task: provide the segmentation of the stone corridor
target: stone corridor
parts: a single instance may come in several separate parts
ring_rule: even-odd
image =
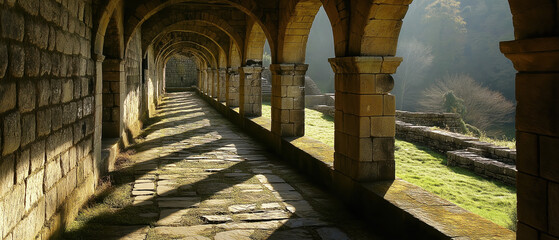
[[[106,226],[107,231],[99,231],[96,239],[147,239],[184,239],[380,239],[366,230],[367,226],[345,210],[344,206],[332,196],[315,187],[307,180],[233,125],[194,93],[171,93],[166,95],[153,124],[145,129],[137,143],[130,148],[135,153],[130,156],[135,176],[132,193],[134,198],[133,207],[152,210],[152,212],[139,211],[138,218],[152,219],[156,226]]]

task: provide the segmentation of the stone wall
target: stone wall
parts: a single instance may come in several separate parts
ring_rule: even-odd
[[[133,136],[137,135],[141,129],[142,125],[140,121],[142,116],[144,106],[142,105],[143,101],[142,66],[141,34],[142,32],[138,29],[130,42],[126,54],[126,62],[125,66],[126,78],[126,93],[124,101],[124,112],[122,118],[123,119],[124,133],[121,133],[125,145],[132,141]]]
[[[198,81],[198,73],[196,64],[191,58],[184,56],[178,56],[178,55],[171,58],[167,63],[165,70],[165,80],[166,88],[181,87],[187,87],[196,86]]]
[[[481,176],[494,179],[510,185],[516,185],[516,150],[498,146],[488,143],[480,141],[476,138],[442,130],[437,130],[424,126],[419,126],[399,121],[396,121],[396,138],[420,144],[426,146],[436,151],[447,154],[447,164],[453,166],[460,166],[471,170],[475,173]]]
[[[79,208],[92,193],[95,186],[93,157],[94,107],[94,63],[91,58],[92,20],[92,5],[90,0],[57,1],[53,0],[31,1],[0,1],[0,151],[0,237],[4,239],[33,239],[39,235],[45,239],[52,235],[62,223],[67,222],[75,216]]]
[[[454,132],[461,133],[465,133],[466,131],[465,125],[462,120],[459,114],[453,113],[442,113],[420,112],[414,112],[402,111],[396,110],[396,119],[403,122],[410,123],[416,125],[424,126],[437,127],[448,130]]]

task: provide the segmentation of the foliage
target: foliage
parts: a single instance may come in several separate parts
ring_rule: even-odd
[[[398,51],[398,55],[404,58],[402,63],[394,77],[396,80],[394,94],[398,96],[398,109],[409,109],[413,107],[409,106],[415,102],[409,103],[406,100],[415,98],[419,96],[413,96],[414,91],[409,91],[418,87],[424,79],[426,73],[432,65],[434,58],[431,47],[421,42],[415,38],[411,38],[410,40],[402,41],[400,44]]]
[[[512,114],[514,110],[514,104],[503,97],[501,93],[493,91],[483,86],[472,78],[465,74],[455,75],[448,75],[434,84],[423,92],[423,98],[418,101],[423,111],[441,112],[447,110],[445,106],[445,94],[452,91],[458,98],[462,99],[465,110],[459,112],[466,123],[470,124],[492,135],[499,134],[491,128],[495,126],[512,121]]]

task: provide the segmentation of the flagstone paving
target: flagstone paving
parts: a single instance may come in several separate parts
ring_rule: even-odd
[[[134,153],[130,155],[134,173],[132,194],[134,206],[143,207],[137,217],[149,219],[152,224],[136,226],[106,226],[109,231],[100,231],[100,236],[109,239],[293,239],[378,239],[366,224],[355,217],[331,195],[315,187],[306,179],[233,125],[192,92],[167,94],[155,120],[144,132],[133,147]]]

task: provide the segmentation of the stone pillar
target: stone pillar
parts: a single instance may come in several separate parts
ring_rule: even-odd
[[[125,75],[125,65],[124,60],[118,59],[105,59],[102,64],[103,74],[103,79],[102,94],[103,92],[102,130],[104,138],[119,138],[123,128],[122,120],[123,116],[122,109],[126,95]]]
[[[240,111],[241,116],[262,116],[261,86],[261,75],[262,67],[242,67],[238,69],[240,78],[239,81],[240,97],[239,101]]]
[[[219,74],[218,69],[212,69],[212,83],[211,87],[212,87],[211,91],[212,95],[211,94],[212,98],[217,98],[218,96],[218,86]]]
[[[204,69],[204,85],[205,85],[204,89],[204,93],[209,97],[211,93],[210,90],[210,85],[212,80],[211,75],[212,77],[212,71],[210,69],[206,69],[205,71]]]
[[[202,71],[201,69],[201,79],[200,79],[202,87],[201,90],[203,93],[207,95],[208,93],[208,74],[207,69],[203,69]]]
[[[102,68],[105,57],[99,54],[94,54],[96,75],[95,84],[95,115],[94,119],[95,123],[94,134],[94,155],[95,167],[105,163],[102,162],[102,158],[101,153],[102,147],[103,115],[102,117],[103,111],[103,68]],[[95,176],[98,177],[103,173],[97,167],[94,171]]]
[[[229,68],[228,71],[228,79],[226,82],[226,90],[227,88],[226,97],[226,105],[229,107],[238,107],[240,102],[239,99],[240,95],[239,88],[239,73],[238,68]]]
[[[549,38],[527,39],[505,42],[501,42],[501,50],[513,63],[515,68],[518,72],[516,76],[516,98],[517,102],[516,115],[516,135],[517,157],[516,161],[517,175],[517,212],[518,216],[517,229],[517,239],[559,239],[559,158],[556,151],[559,147],[559,37],[550,37]]]
[[[308,68],[308,64],[273,64],[269,66],[272,74],[272,97],[271,101],[272,109],[272,132],[277,135],[284,137],[304,136],[305,116],[305,75]]]
[[[200,91],[202,91],[203,87],[202,78],[203,80],[202,75],[202,70],[198,70],[198,76],[197,80],[198,78],[197,86]]]
[[[395,72],[402,59],[397,57],[344,57],[329,59],[335,74],[335,86],[336,90],[335,97],[335,152],[334,169],[357,181],[368,181],[391,180],[395,178],[394,146],[395,138],[395,97],[389,94],[393,87],[394,81],[391,75]]]
[[[217,92],[218,100],[220,102],[226,102],[226,91],[227,93],[226,87],[226,83],[227,69],[225,68],[220,68],[219,71],[219,76]]]

